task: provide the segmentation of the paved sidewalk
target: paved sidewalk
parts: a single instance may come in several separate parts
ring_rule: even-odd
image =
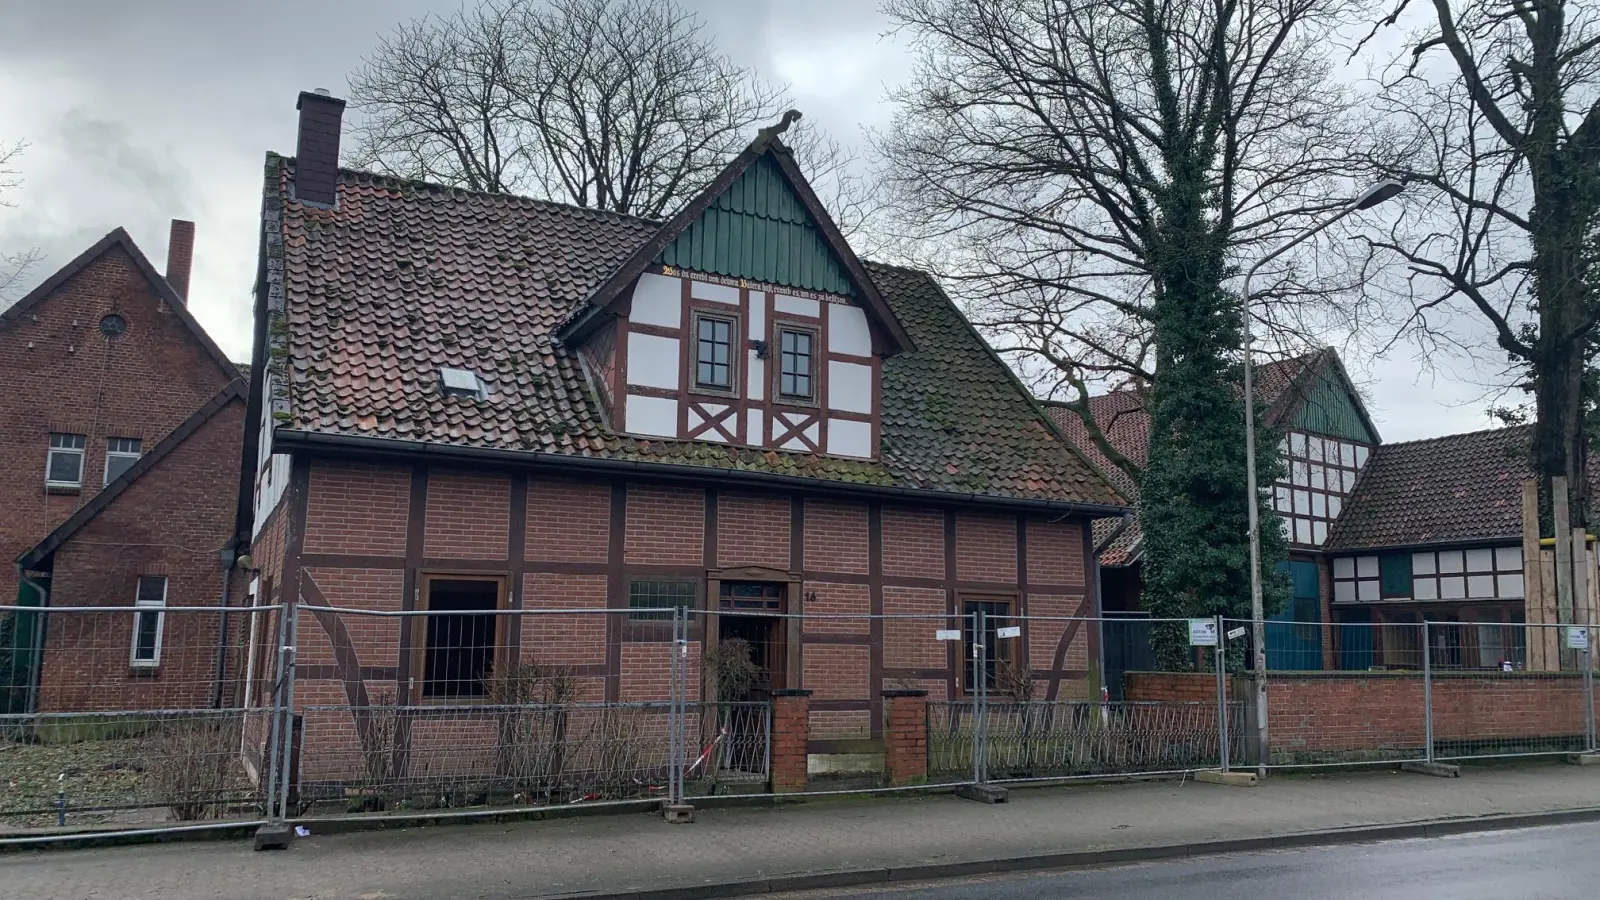
[[[1533,764],[1465,770],[1458,780],[1381,771],[1327,776],[1275,776],[1254,789],[1167,782],[1014,790],[1009,805],[987,806],[947,796],[819,801],[776,808],[702,811],[698,824],[677,827],[641,813],[532,823],[429,828],[310,837],[286,852],[256,854],[245,842],[173,844],[0,855],[0,900],[76,900],[110,898],[289,900],[431,900],[450,897],[523,898],[680,887],[807,873],[956,863],[1046,853],[1106,850],[1278,836],[1322,830],[1471,817],[1600,807],[1600,767]]]

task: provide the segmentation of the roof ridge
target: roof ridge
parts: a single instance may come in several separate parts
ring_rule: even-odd
[[[566,211],[599,214],[645,225],[660,226],[665,220],[633,215],[599,207],[586,207],[575,204],[509,192],[498,192],[468,188],[362,169],[341,166],[336,169],[337,174],[369,178],[389,183],[399,187],[410,186],[424,188],[431,190],[474,197],[507,199],[530,205]],[[296,163],[296,157],[268,151],[268,155],[292,165]]]
[[[1379,445],[1383,449],[1399,448],[1492,434],[1512,431],[1530,429],[1532,425],[1524,424],[1497,427],[1415,439],[1404,441],[1391,442]]]

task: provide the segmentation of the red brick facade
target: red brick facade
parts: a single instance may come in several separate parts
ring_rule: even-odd
[[[36,700],[42,711],[201,707],[237,702],[246,627],[237,616],[230,618],[225,689],[216,697],[219,615],[171,612],[162,617],[160,665],[130,669],[134,603],[139,575],[164,576],[169,608],[216,607],[221,601],[224,572],[221,551],[233,545],[244,416],[243,395],[224,396],[236,373],[134,244],[119,228],[0,316],[0,474],[0,605],[19,598],[18,558],[27,552],[29,577],[46,588],[49,606],[104,606],[130,610],[113,614],[59,614],[49,618]],[[51,434],[73,435],[83,449],[80,485],[45,485]],[[137,440],[141,460],[118,493],[106,494],[107,452],[114,439]],[[236,606],[246,603],[246,582],[235,572],[228,599]],[[176,263],[189,264],[182,247]]]
[[[963,598],[1006,599],[1017,611],[1063,617],[1063,621],[1036,621],[1007,654],[1034,679],[1036,696],[1066,698],[1096,694],[1094,630],[1064,619],[1093,614],[1092,592],[1084,567],[1085,533],[1078,523],[870,502],[651,483],[312,459],[302,462],[307,495],[298,514],[293,490],[278,511],[293,534],[297,513],[306,530],[301,558],[285,557],[273,583],[283,585],[302,571],[301,600],[354,609],[412,609],[425,600],[429,575],[503,581],[507,621],[522,620],[496,635],[498,658],[568,668],[582,700],[660,700],[669,695],[671,623],[627,613],[636,585],[692,585],[694,610],[687,678],[692,699],[712,689],[700,666],[703,639],[730,625],[711,589],[720,580],[776,580],[787,608],[807,616],[786,638],[779,619],[769,640],[787,668],[782,687],[808,689],[807,731],[813,752],[827,752],[833,743],[883,740],[886,720],[881,691],[916,685],[940,700],[960,695],[956,643],[936,641],[936,630],[956,626]],[[334,634],[316,617],[302,616],[297,698],[349,705],[349,664],[358,666],[369,693],[383,687],[399,696],[415,696],[420,630],[405,640],[391,619],[374,619],[372,628],[354,628],[361,616],[347,614],[346,634]],[[341,662],[332,641],[345,640],[353,654]],[[569,614],[510,614],[515,610],[571,610]]]

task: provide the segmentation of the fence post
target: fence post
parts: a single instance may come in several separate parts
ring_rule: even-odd
[[[1432,677],[1430,627],[1429,622],[1424,619],[1422,626],[1422,648],[1424,675],[1424,690],[1426,762],[1431,765],[1434,763],[1434,745],[1432,707]]]
[[[287,819],[289,806],[288,801],[292,774],[293,732],[293,702],[298,636],[298,603],[286,607],[286,639],[283,650],[284,658],[284,687],[282,705],[282,727],[279,733],[282,750],[279,772],[282,786],[279,801],[280,819]]]
[[[287,799],[292,742],[286,735],[292,728],[292,705],[291,698],[295,649],[295,632],[292,616],[293,607],[286,602],[279,609],[277,676],[273,691],[267,738],[270,746],[266,748],[268,768],[263,787],[263,797],[267,822],[258,829],[254,837],[254,849],[287,849],[293,832],[286,821],[288,810]]]
[[[772,691],[772,729],[769,737],[771,760],[769,771],[772,792],[777,793],[797,793],[806,791],[808,780],[809,701],[812,691],[803,689],[781,689]]]
[[[1217,645],[1214,651],[1218,702],[1220,753],[1220,770],[1226,772],[1230,769],[1228,707],[1225,668],[1226,639],[1224,618],[1220,614],[1215,617],[1217,634]]]
[[[926,784],[928,768],[927,729],[927,691],[919,689],[892,689],[882,691],[881,696],[887,704],[886,727],[884,732],[885,768],[885,781],[889,787]]]
[[[1585,626],[1587,637],[1586,643],[1587,647],[1584,653],[1584,686],[1585,708],[1586,747],[1588,753],[1596,753],[1596,721],[1593,671],[1594,667],[1594,650],[1595,630],[1593,626]],[[1528,643],[1525,638],[1524,645]]]
[[[986,762],[983,757],[986,746],[985,732],[987,723],[986,708],[986,689],[987,673],[986,666],[985,613],[981,607],[974,611],[973,641],[972,654],[974,661],[974,748],[973,752],[974,770],[973,784],[980,785],[986,781]]]
[[[668,796],[662,810],[665,821],[676,824],[687,824],[694,822],[694,807],[686,802],[685,775],[687,750],[686,734],[689,635],[688,609],[676,605],[673,609],[671,655],[669,670],[669,763]]]

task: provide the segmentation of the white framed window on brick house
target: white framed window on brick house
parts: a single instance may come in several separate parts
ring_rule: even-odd
[[[114,438],[107,439],[107,445],[103,484],[108,485],[139,460],[141,453],[141,441],[136,438]]]
[[[167,576],[155,575],[139,576],[137,587],[130,656],[130,666],[137,668],[152,668],[160,665],[168,581]]]
[[[46,483],[47,487],[72,488],[82,487],[86,436],[77,434],[53,433],[49,437],[49,446],[47,460]]]
[[[1332,568],[1334,603],[1397,600],[1437,601],[1460,600],[1521,599],[1524,591],[1521,549],[1515,545],[1491,548],[1459,549],[1334,558]]]

